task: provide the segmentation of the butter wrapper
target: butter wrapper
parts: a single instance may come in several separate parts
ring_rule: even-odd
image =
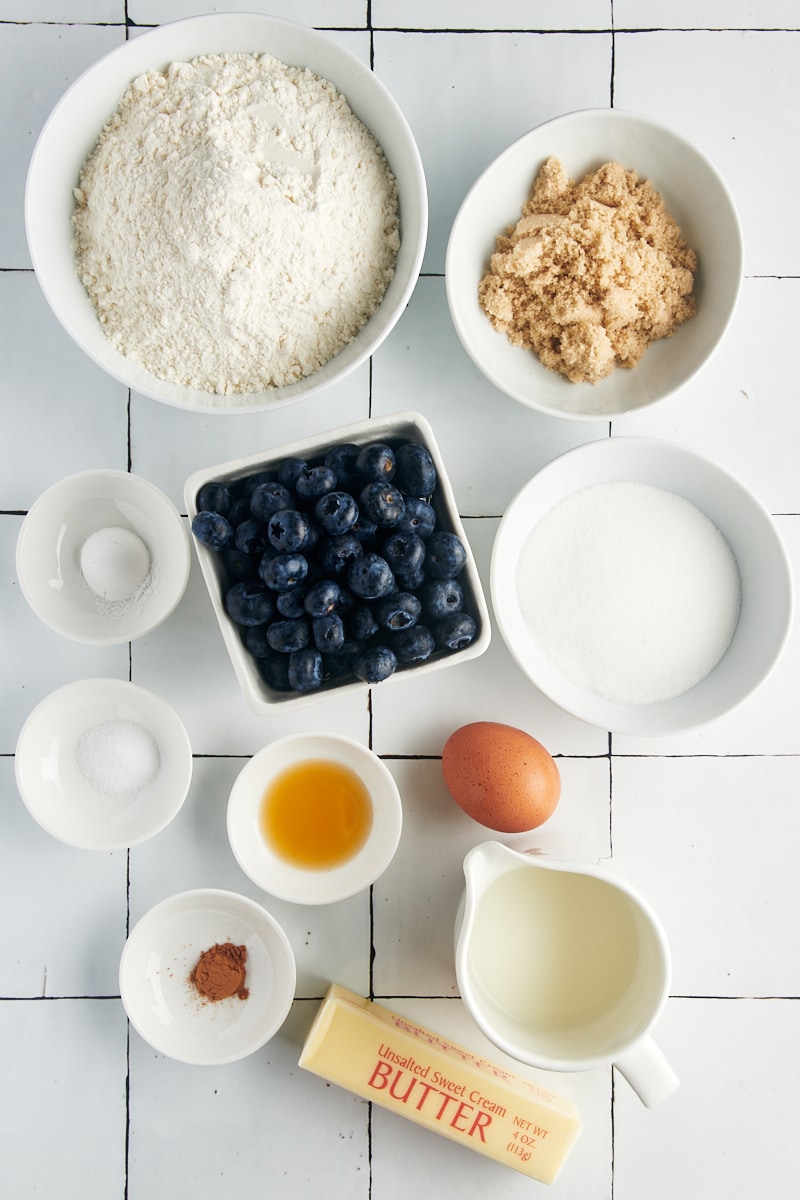
[[[409,1120],[541,1182],[554,1182],[581,1130],[581,1121],[572,1102],[381,1006],[332,983],[306,1039],[299,1061],[299,1066]]]

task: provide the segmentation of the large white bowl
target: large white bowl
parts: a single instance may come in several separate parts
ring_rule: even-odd
[[[109,851],[141,844],[163,830],[182,808],[190,786],[193,764],[191,746],[184,726],[172,708],[162,698],[132,682],[113,679],[87,679],[63,686],[44,698],[27,717],[20,732],[15,752],[15,770],[18,789],[29,812],[48,833],[65,843],[81,849]],[[152,779],[133,794],[104,795],[79,767],[78,747],[83,733],[112,720],[134,723],[149,731],[158,749],[158,771]]]
[[[38,497],[22,522],[16,546],[16,570],[24,597],[38,617],[54,631],[84,644],[109,645],[132,641],[152,631],[172,614],[183,596],[188,581],[191,558],[187,529],[177,509],[162,491],[145,478],[120,470],[83,471],[58,481]],[[138,536],[148,549],[151,565],[148,579],[129,601],[104,602],[88,587],[81,570],[81,548],[88,537],[107,527],[120,527]]]
[[[379,878],[394,856],[402,832],[402,806],[398,788],[389,770],[377,755],[353,739],[322,733],[290,735],[269,744],[250,759],[235,781],[228,801],[227,826],[230,845],[239,865],[254,883],[274,897],[305,905],[324,905],[344,900],[364,890]],[[338,764],[354,772],[369,792],[372,808],[372,825],[365,843],[353,857],[334,867],[316,870],[296,866],[277,853],[260,830],[260,814],[265,792],[277,777],[293,767],[311,761],[324,761]]]
[[[138,921],[128,937],[121,957],[119,974],[122,1003],[133,1027],[154,1049],[176,1060],[196,1065],[218,1065],[239,1060],[258,1050],[278,1032],[292,1004],[296,979],[295,961],[288,938],[273,916],[251,899],[226,890],[200,889],[177,894],[157,904]],[[250,993],[245,1000],[234,997],[215,1002],[203,1001],[188,979],[201,954],[216,944],[231,943],[247,947],[246,985]]]
[[[320,32],[289,21],[257,13],[206,15],[170,23],[136,37],[98,61],[76,80],[54,108],[38,138],[29,167],[25,203],[27,239],[34,269],[47,301],[68,333],[94,361],[116,379],[142,394],[186,410],[221,413],[266,410],[301,399],[344,378],[376,350],[397,322],[417,282],[427,234],[427,194],[422,162],[407,121],[384,85],[364,63]],[[398,182],[401,240],[395,275],[379,307],[350,344],[318,371],[294,384],[264,392],[224,396],[172,384],[159,379],[119,353],[105,337],[92,304],[76,272],[72,244],[73,191],[81,169],[128,84],[139,74],[201,55],[230,51],[269,53],[286,64],[305,67],[334,84],[379,143]]]
[[[490,570],[492,598],[497,625],[514,659],[539,690],[564,710],[594,726],[614,732],[646,736],[671,734],[701,726],[740,706],[764,681],[781,657],[792,624],[793,586],[787,555],[772,518],[752,492],[726,470],[686,447],[660,440],[638,437],[611,437],[592,442],[565,453],[540,470],[515,496],[502,518],[494,544]],[[531,633],[520,608],[515,581],[520,554],[530,532],[547,513],[568,496],[590,485],[615,481],[630,481],[652,485],[688,500],[716,526],[726,540],[736,560],[742,586],[739,619],[727,650],[713,670],[683,694],[651,704],[618,704],[574,684],[554,667]]]
[[[452,319],[462,344],[478,368],[495,386],[525,405],[546,414],[579,420],[611,420],[661,401],[688,382],[710,358],[729,325],[737,303],[743,271],[742,232],[732,197],[718,171],[699,149],[656,120],[627,111],[600,109],[573,112],[537,127],[514,142],[489,165],[466,196],[454,221],[446,254],[446,291]],[[608,161],[618,161],[655,185],[698,258],[695,291],[698,312],[669,338],[651,344],[634,369],[618,368],[596,384],[570,382],[543,366],[533,352],[511,344],[505,334],[495,331],[478,300],[478,286],[488,267],[497,235],[516,223],[540,166],[551,154],[561,160],[571,178],[576,180]]]

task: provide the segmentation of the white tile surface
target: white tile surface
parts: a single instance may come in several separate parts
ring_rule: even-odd
[[[2,414],[0,636],[0,1058],[0,1155],[3,1196],[202,1200],[269,1193],[290,1200],[396,1200],[413,1192],[472,1198],[534,1195],[537,1186],[298,1070],[299,1049],[329,979],[337,980],[509,1065],[481,1036],[458,999],[451,946],[465,850],[490,835],[460,811],[444,786],[440,758],[444,741],[460,724],[490,718],[528,729],[557,756],[563,787],[557,812],[540,830],[503,841],[589,862],[607,861],[646,894],[666,925],[673,956],[672,995],[654,1033],[683,1081],[663,1107],[646,1111],[611,1069],[546,1079],[579,1105],[585,1129],[552,1194],[562,1200],[713,1200],[722,1196],[792,1200],[800,1191],[794,1143],[798,1093],[792,1066],[800,1052],[800,916],[797,885],[800,635],[794,630],[782,662],[753,698],[711,727],[665,740],[624,738],[581,725],[543,699],[515,666],[497,631],[482,658],[343,702],[328,700],[293,717],[256,718],[245,708],[195,565],[181,607],[161,628],[132,646],[96,650],[52,635],[27,607],[15,576],[14,549],[23,515],[46,486],[94,465],[127,469],[153,480],[183,510],[183,480],[195,469],[358,419],[415,407],[429,418],[441,447],[486,588],[494,532],[511,497],[542,464],[581,442],[628,433],[681,440],[744,479],[776,519],[796,576],[800,566],[800,488],[795,343],[800,310],[795,119],[800,100],[798,8],[794,2],[607,0],[500,2],[317,0],[254,6],[326,29],[373,67],[399,101],[418,139],[429,184],[431,223],[424,270],[407,310],[375,358],[333,391],[276,413],[212,418],[178,412],[127,392],[86,360],[53,318],[29,267],[22,210],[25,174],[36,135],[57,97],[88,64],[149,24],[242,5],[197,4],[195,0],[0,0],[0,126],[6,153],[0,189],[0,402]],[[549,421],[503,397],[474,370],[449,323],[442,272],[449,227],[466,190],[489,160],[529,126],[576,108],[606,105],[653,113],[699,144],[716,162],[736,197],[746,237],[747,274],[734,324],[712,362],[682,393],[640,416],[608,425]],[[204,886],[234,889],[265,904],[287,930],[298,964],[297,1000],[281,1033],[253,1057],[228,1068],[191,1069],[154,1053],[126,1024],[116,974],[126,931],[153,903],[179,890]],[[56,843],[33,822],[15,789],[13,754],[20,725],[43,695],[69,681],[96,675],[132,678],[171,702],[187,726],[195,757],[190,796],[172,825],[144,847],[97,857]],[[372,891],[329,909],[310,909],[270,900],[244,877],[228,847],[224,815],[231,784],[250,755],[272,738],[312,728],[348,733],[383,755],[403,795],[405,826],[396,859]]]

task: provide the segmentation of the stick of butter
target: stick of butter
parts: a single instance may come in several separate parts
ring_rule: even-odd
[[[573,1102],[544,1090],[532,1081],[491,1062],[384,1007],[333,984],[329,988],[306,1039],[299,1066],[423,1126],[544,1183],[554,1182],[580,1131],[581,1121]]]

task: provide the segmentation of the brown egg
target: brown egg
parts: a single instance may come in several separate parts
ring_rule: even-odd
[[[561,787],[559,770],[549,752],[531,735],[512,726],[493,722],[477,722],[460,727],[448,739],[443,749],[442,762],[446,784],[455,801],[473,819],[492,830],[508,833],[524,832],[536,828],[549,818],[558,803]]]

